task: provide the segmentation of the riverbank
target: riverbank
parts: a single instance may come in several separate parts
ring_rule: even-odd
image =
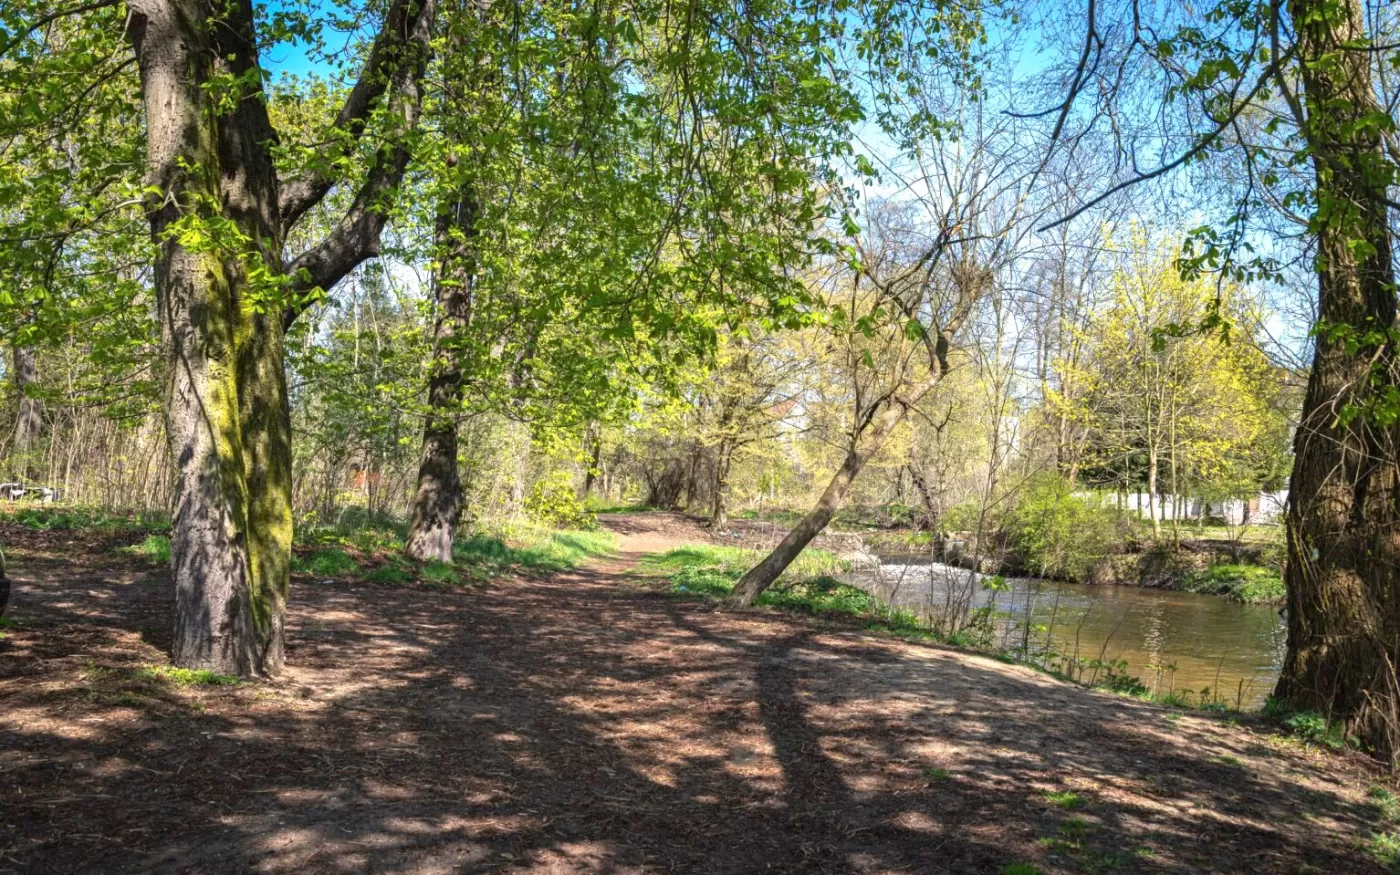
[[[1388,848],[1400,847],[1388,797],[1366,762],[1281,735],[1267,722],[1167,708],[1074,687],[1032,670],[932,644],[876,636],[842,623],[780,611],[715,612],[708,603],[661,594],[631,573],[645,557],[706,536],[694,524],[670,514],[604,518],[618,551],[576,570],[503,577],[473,586],[390,585],[337,575],[293,584],[287,674],[272,683],[211,683],[165,669],[171,582],[139,559],[82,532],[31,532],[9,552],[16,590],[0,663],[0,725],[8,751],[0,791],[0,871],[620,873],[789,871],[1003,873],[1170,872],[1385,873]]]
[[[879,556],[916,556],[991,575],[1032,578],[1100,586],[1130,586],[1215,595],[1246,604],[1282,604],[1286,596],[1281,574],[1282,544],[1276,527],[1257,526],[1232,529],[1184,525],[1175,539],[1135,528],[1103,545],[1103,553],[1085,560],[1078,574],[1066,574],[1021,556],[1004,532],[988,537],[980,548],[974,533],[958,531],[940,534],[909,528],[887,513],[863,518],[850,509],[826,529],[812,544],[857,562],[868,562]],[[757,549],[772,548],[787,533],[797,514],[771,511],[729,521],[718,541]],[[867,515],[878,509],[864,509]]]

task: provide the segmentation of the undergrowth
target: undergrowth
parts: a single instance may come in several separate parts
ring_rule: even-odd
[[[162,565],[169,565],[171,560],[171,544],[168,536],[157,534],[149,534],[141,542],[120,548],[120,552],[140,557],[153,564]]]
[[[1277,570],[1253,565],[1226,564],[1213,566],[1204,571],[1190,574],[1180,583],[1183,591],[1201,594],[1222,595],[1234,601],[1249,604],[1283,602],[1286,596],[1284,581]]]
[[[93,530],[110,533],[134,531],[162,532],[170,528],[167,515],[153,512],[134,512],[128,513],[78,506],[28,504],[20,502],[0,510],[0,522],[14,523],[36,531],[51,531]]]
[[[242,683],[238,678],[201,669],[197,670],[166,666],[150,666],[137,671],[135,676],[141,679],[162,682],[181,687],[198,686],[234,686]]]
[[[293,572],[327,578],[356,578],[381,584],[402,585],[417,581],[429,586],[442,587],[473,585],[513,572],[551,573],[575,568],[590,559],[609,555],[615,550],[616,538],[606,531],[561,531],[524,523],[480,530],[458,539],[454,545],[452,563],[413,563],[402,556],[405,533],[403,527],[391,521],[369,522],[363,528],[346,530],[344,526],[305,526],[297,542],[303,548],[293,559]]]

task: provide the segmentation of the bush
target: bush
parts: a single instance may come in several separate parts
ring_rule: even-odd
[[[1011,542],[1029,569],[1043,576],[1082,580],[1088,578],[1095,564],[1110,553],[1124,536],[1124,519],[1116,510],[1101,506],[1097,501],[1072,493],[1069,484],[1054,475],[1032,483],[1011,515],[1008,526]]]
[[[574,488],[572,475],[568,471],[561,470],[552,472],[535,483],[524,504],[524,509],[531,520],[542,525],[566,529],[593,530],[597,528],[596,517],[579,498]]]
[[[1276,603],[1285,601],[1286,591],[1282,577],[1276,569],[1249,565],[1226,564],[1214,566],[1205,571],[1191,574],[1183,581],[1182,589],[1194,593],[1224,595],[1235,601],[1245,603]]]

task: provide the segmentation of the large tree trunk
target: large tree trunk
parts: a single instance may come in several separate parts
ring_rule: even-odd
[[[910,398],[897,402],[886,402],[883,411],[866,419],[867,429],[855,428],[850,448],[841,467],[835,473],[816,504],[763,560],[747,572],[736,585],[728,600],[728,606],[736,608],[748,607],[766,589],[773,584],[814,538],[827,526],[834,515],[844,504],[851,485],[863,467],[882,447],[907,414],[933,386],[935,382],[928,382]]]
[[[238,76],[255,66],[251,5],[234,0],[217,23],[206,18],[206,5],[192,0],[132,0],[129,28],[140,68],[147,121],[149,184],[155,187],[150,218],[157,254],[155,278],[165,349],[170,365],[167,418],[178,484],[172,527],[172,563],[176,589],[174,661],[181,666],[247,675],[276,673],[283,661],[283,612],[287,590],[291,532],[290,434],[280,319],[257,307],[249,269],[260,261],[275,277],[281,270],[276,178],[267,148],[274,138],[263,100],[245,97],[232,112],[218,114],[206,85],[214,75]],[[231,221],[246,248],[207,242]]]
[[[284,330],[319,289],[328,289],[377,249],[385,217],[382,200],[400,183],[407,160],[407,145],[391,142],[381,148],[350,208],[332,232],[285,269],[282,263],[283,231],[334,187],[335,177],[316,171],[294,181],[284,204],[270,150],[276,141],[262,93],[252,0],[129,0],[128,33],[138,61],[146,120],[148,213],[157,252],[153,278],[169,370],[167,428],[177,477],[171,538],[176,607],[173,659],[178,665],[244,675],[274,674],[284,661],[283,625],[292,541],[290,416],[284,365]],[[334,124],[357,138],[379,97],[388,92],[390,109],[404,133],[415,124],[435,9],[432,0],[394,0],[359,81],[351,91]],[[224,88],[232,82],[242,91],[230,96]]]
[[[421,561],[451,562],[453,544],[463,502],[458,463],[458,418],[460,414],[463,377],[457,345],[470,327],[472,291],[476,270],[476,225],[478,209],[473,188],[465,183],[439,211],[436,231],[440,265],[436,279],[437,310],[434,332],[434,357],[428,392],[428,412],[426,417],[417,489],[405,551],[409,557]]]
[[[13,379],[17,396],[17,404],[12,455],[14,462],[13,476],[23,481],[28,479],[32,474],[33,467],[31,455],[42,430],[42,422],[38,401],[29,394],[30,388],[38,383],[37,357],[34,347],[18,345],[13,348]]]
[[[1396,292],[1384,185],[1394,177],[1373,118],[1385,112],[1375,102],[1370,75],[1371,54],[1342,48],[1365,34],[1363,12],[1358,0],[1296,0],[1289,8],[1299,39],[1306,117],[1302,125],[1313,155],[1319,209],[1313,221],[1318,233],[1319,319],[1314,362],[1297,433],[1288,512],[1288,643],[1276,696],[1293,708],[1315,710],[1340,723],[1394,765],[1400,760],[1400,691],[1396,672],[1400,657],[1400,459],[1397,455],[1397,427],[1383,406],[1397,387]]]

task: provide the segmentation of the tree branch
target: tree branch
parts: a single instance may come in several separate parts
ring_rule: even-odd
[[[4,55],[35,32],[60,19],[118,5],[121,0],[97,0],[99,1],[65,9],[57,10],[39,18],[13,35],[10,39],[0,44],[0,56]]]
[[[410,156],[407,140],[416,127],[421,113],[422,83],[428,61],[436,0],[406,0],[410,3],[419,2],[410,28],[396,45],[395,54],[402,55],[401,62],[394,67],[391,82],[389,114],[398,121],[388,140],[379,150],[354,201],[335,228],[319,243],[295,259],[289,267],[295,303],[282,312],[284,329],[289,327],[314,299],[314,290],[328,290],[364,260],[378,254],[382,230],[387,220],[391,198],[402,181]],[[406,1],[398,0],[396,8]]]
[[[433,0],[394,0],[357,81],[347,97],[331,127],[331,132],[344,131],[349,135],[343,142],[342,154],[348,153],[362,135],[375,104],[388,89],[401,87],[404,72],[421,63],[418,30],[425,18],[431,22]],[[327,164],[282,183],[279,196],[279,211],[284,233],[333,188],[337,179]],[[422,72],[415,79],[421,82]]]

